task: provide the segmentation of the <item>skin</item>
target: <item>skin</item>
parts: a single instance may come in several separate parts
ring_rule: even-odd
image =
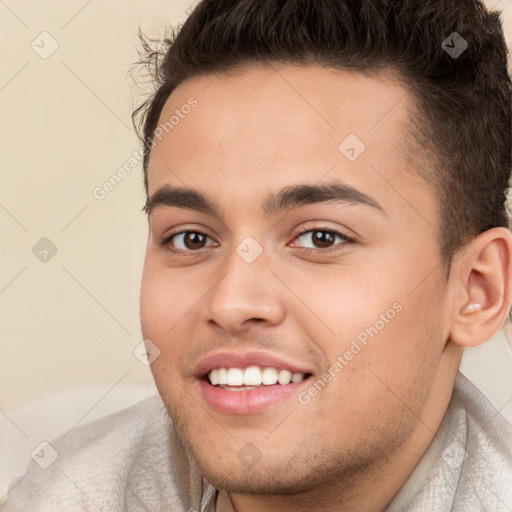
[[[164,122],[192,96],[199,104],[155,145],[149,162],[149,196],[164,186],[193,188],[206,194],[219,205],[221,217],[185,208],[158,206],[149,213],[149,235],[141,291],[141,317],[143,333],[161,352],[151,366],[156,384],[184,445],[191,451],[207,481],[231,494],[231,505],[236,511],[304,510],[383,511],[403,485],[431,443],[449,403],[463,347],[482,343],[496,333],[505,319],[510,298],[510,268],[511,236],[505,228],[489,230],[478,237],[454,260],[448,280],[436,238],[439,227],[437,194],[417,173],[403,153],[413,99],[392,75],[370,75],[319,67],[275,64],[263,67],[253,67],[230,76],[214,75],[194,78],[180,85],[169,98],[160,117]],[[294,395],[256,415],[230,415],[218,413],[203,398],[193,369],[202,358],[218,349],[263,351],[311,368],[317,381],[350,346],[353,340],[397,302],[403,309],[305,406]],[[335,179],[351,186],[378,202],[383,209],[348,202],[311,204],[271,215],[261,209],[267,195],[290,185],[326,183]],[[331,252],[315,244],[311,234],[300,235],[298,228],[341,231],[355,242],[336,237]],[[366,150],[352,163],[337,148],[351,132],[364,142]],[[256,239],[264,252],[249,265],[235,250],[248,235]],[[162,239],[186,231],[206,233],[202,245],[186,245],[182,234],[163,247]],[[250,468],[237,455],[245,443],[252,443],[262,457]],[[475,302],[483,306],[473,313],[466,308]],[[428,165],[417,151],[417,165]]]

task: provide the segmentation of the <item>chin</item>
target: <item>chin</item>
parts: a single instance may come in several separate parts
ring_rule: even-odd
[[[241,461],[234,446],[240,444],[230,438],[225,445],[221,442],[217,443],[204,442],[201,436],[186,429],[179,434],[182,442],[198,466],[202,475],[212,486],[232,494],[283,495],[295,495],[341,483],[344,479],[347,483],[353,479],[355,474],[365,471],[376,463],[375,459],[382,456],[377,447],[368,447],[362,446],[355,457],[334,449],[327,449],[321,443],[321,439],[291,447],[282,446],[278,447],[270,446],[261,454],[261,458],[249,467]]]
[[[304,473],[305,467],[297,468],[298,471],[286,472],[276,468],[275,464],[263,465],[258,469],[254,468],[242,470],[237,469],[210,465],[199,464],[200,470],[205,479],[213,486],[224,491],[234,494],[279,495],[294,495],[314,489],[320,484],[316,475],[309,472]]]

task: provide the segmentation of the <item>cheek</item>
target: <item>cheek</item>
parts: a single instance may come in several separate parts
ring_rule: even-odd
[[[184,293],[178,293],[168,273],[149,257],[146,257],[141,284],[140,303],[140,315],[142,332],[144,339],[149,339],[160,351],[158,356],[150,366],[156,385],[167,406],[172,407],[172,414],[176,414],[176,405],[180,403],[180,398],[183,393],[178,392],[182,385],[178,382],[175,363],[184,357],[183,352],[184,348],[180,341],[183,335],[179,334],[179,326],[178,319],[184,315],[181,311]]]
[[[191,312],[205,290],[204,281],[192,280],[190,274],[182,269],[178,271],[165,265],[163,258],[152,254],[146,254],[141,284],[140,299],[140,311],[142,328],[145,336],[161,342],[172,336],[180,323],[188,321],[187,314]]]
[[[342,268],[321,280],[301,279],[301,289],[307,290],[307,303],[315,306],[315,312],[325,326],[320,332],[318,319],[302,324],[319,349],[327,356],[327,369],[337,375],[335,387],[341,395],[349,389],[360,397],[362,402],[368,401],[387,385],[392,389],[406,390],[409,382],[427,379],[435,371],[444,347],[442,309],[444,284],[441,272],[434,273],[418,287],[418,269],[413,273],[402,267],[402,272],[397,272],[397,265],[387,269],[383,266],[373,275],[369,275],[368,271]],[[333,368],[340,355],[343,361]]]
[[[296,272],[294,279],[285,276],[286,282],[292,282],[295,295],[301,299],[302,304],[297,301],[295,311],[291,311],[291,317],[307,329],[310,339],[317,342],[321,351],[329,354],[332,358],[349,348],[351,341],[359,337],[363,341],[369,336],[365,331],[376,323],[379,332],[400,315],[396,310],[400,308],[400,292],[395,282],[391,284],[384,282],[377,276],[385,272],[371,274],[366,267],[356,265],[318,268],[309,272]],[[384,314],[386,323],[380,319]]]
[[[140,315],[142,332],[144,339],[149,339],[157,346],[161,354],[159,358],[150,366],[153,371],[159,367],[161,362],[168,359],[168,352],[178,354],[180,350],[180,340],[184,339],[180,331],[187,320],[187,313],[191,308],[194,293],[176,282],[172,271],[163,268],[155,258],[146,257],[141,283],[140,300]]]
[[[145,260],[141,284],[140,301],[140,313],[142,333],[144,338],[152,341],[159,349],[160,355],[151,365],[151,369],[157,381],[157,386],[161,382],[171,392],[181,386],[172,386],[173,379],[182,380],[182,370],[189,365],[190,360],[196,352],[199,325],[197,319],[199,308],[204,307],[204,303],[201,299],[205,297],[206,292],[210,287],[204,277],[200,279],[191,277],[191,273],[183,269],[178,270],[167,267],[160,256],[147,255]]]
[[[356,337],[356,342],[364,335],[365,344],[359,343],[361,351],[347,366],[345,376],[346,393],[348,389],[359,398],[353,404],[359,417],[364,417],[366,411],[374,410],[392,426],[394,416],[396,421],[413,422],[421,416],[423,407],[442,357],[445,344],[443,333],[440,306],[435,311],[433,304],[443,303],[437,295],[442,286],[439,282],[439,286],[426,286],[421,290],[417,290],[412,294],[402,293],[392,294],[389,299],[397,298],[391,310],[383,309],[384,316],[373,316]]]
[[[166,322],[166,311],[173,311],[169,301],[173,298],[167,287],[163,282],[162,275],[155,266],[150,257],[146,256],[141,283],[140,302],[140,309],[141,323],[144,337],[154,340],[159,338],[158,334],[164,329],[164,322]]]

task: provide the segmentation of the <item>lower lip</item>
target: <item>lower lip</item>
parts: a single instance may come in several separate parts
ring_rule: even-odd
[[[229,391],[212,385],[205,380],[200,380],[200,385],[203,396],[208,404],[217,411],[223,414],[243,415],[247,415],[261,412],[297,393],[298,389],[309,379],[305,379],[299,382],[286,385],[277,384],[244,391]]]

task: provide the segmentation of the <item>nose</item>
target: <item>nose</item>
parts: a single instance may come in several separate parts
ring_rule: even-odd
[[[236,332],[244,329],[253,324],[259,324],[273,326],[282,322],[286,311],[284,300],[284,292],[279,285],[279,281],[267,267],[265,253],[261,254],[255,261],[248,263],[234,250],[233,254],[226,263],[226,270],[207,298],[206,314],[208,322],[227,331]]]

